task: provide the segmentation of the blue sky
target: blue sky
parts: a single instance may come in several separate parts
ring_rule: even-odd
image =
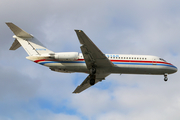
[[[58,52],[75,51],[80,52],[80,45],[74,29],[82,29],[101,50],[105,53],[153,55],[161,57],[180,68],[179,60],[180,60],[179,48],[180,40],[180,1],[176,0],[136,0],[132,1],[128,0],[93,0],[89,1],[85,0],[78,0],[74,1],[68,0],[26,0],[28,1],[16,0],[13,1],[8,0],[4,1],[0,1],[0,59],[0,120],[47,120],[51,119],[56,120],[67,120],[71,119],[76,120],[107,120],[111,119],[116,120],[122,119],[125,120],[167,120],[171,119],[176,120],[180,120],[180,98],[179,93],[180,89],[179,72],[168,76],[169,82],[163,82],[163,76],[140,75],[122,75],[114,74],[107,77],[105,81],[101,82],[87,90],[79,94],[72,94],[75,88],[86,78],[87,74],[77,73],[66,74],[54,72],[43,66],[34,63],[26,59],[27,54],[22,47],[15,51],[8,51],[14,39],[12,38],[13,34],[4,23],[9,21],[14,23],[37,38],[48,48],[53,51]]]

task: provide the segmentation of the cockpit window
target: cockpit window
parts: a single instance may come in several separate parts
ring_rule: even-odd
[[[160,60],[166,62],[164,59],[160,58],[159,57]]]

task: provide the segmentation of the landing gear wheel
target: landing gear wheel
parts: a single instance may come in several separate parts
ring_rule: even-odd
[[[90,79],[90,85],[94,85],[95,83],[95,79]]]
[[[90,85],[94,85],[95,83],[95,75],[91,75],[90,78]]]
[[[166,77],[165,76],[164,81],[167,81],[169,79]]]
[[[169,74],[164,74],[164,81],[167,81],[168,80],[167,75]]]

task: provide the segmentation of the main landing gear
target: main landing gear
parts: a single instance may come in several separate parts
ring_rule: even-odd
[[[96,70],[97,69],[93,68],[91,69],[90,70],[90,85],[94,85],[95,84],[96,74],[95,76]]]
[[[165,73],[164,76],[164,81],[167,81],[168,79],[167,75],[169,74]]]

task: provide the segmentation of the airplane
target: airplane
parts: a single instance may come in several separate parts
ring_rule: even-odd
[[[15,50],[22,46],[25,50],[29,56],[25,57],[34,62],[44,66],[49,67],[53,71],[67,73],[78,72],[85,73],[89,74],[85,80],[75,89],[73,93],[79,93],[99,82],[106,79],[105,78],[112,73],[117,74],[137,74],[160,75],[164,75],[164,81],[168,81],[167,75],[177,72],[177,67],[161,58],[156,56],[148,55],[114,54],[104,54],[90,39],[82,30],[75,30],[78,38],[81,45],[80,48],[83,53],[73,52],[60,52],[56,53],[48,49],[32,35],[26,32],[14,24],[10,22],[6,22],[7,25],[12,31],[15,35],[12,37],[16,39],[15,40],[9,50]]]

